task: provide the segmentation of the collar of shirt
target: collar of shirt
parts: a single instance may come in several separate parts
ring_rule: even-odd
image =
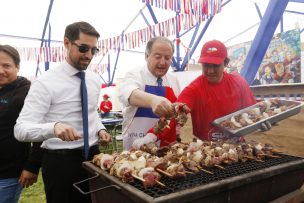
[[[146,68],[146,71],[147,77],[144,79],[148,81],[147,82],[146,84],[157,86],[158,86],[157,79],[159,78],[155,76],[147,69],[149,68]],[[165,74],[162,78],[161,76],[162,82],[162,86],[164,86],[168,83],[164,81],[166,80],[166,76]]]
[[[77,78],[76,74],[81,71],[79,71],[79,70],[75,68],[66,61],[62,62],[64,63],[62,70],[65,71],[66,74],[70,76],[74,76],[74,74]]]

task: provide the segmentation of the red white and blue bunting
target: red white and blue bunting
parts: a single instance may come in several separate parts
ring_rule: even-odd
[[[30,48],[31,47],[24,48],[16,47],[16,48],[19,53],[22,60],[27,61],[49,62],[60,62],[64,60],[65,52],[65,50],[63,46],[59,46],[55,47],[48,47]]]
[[[176,35],[176,32],[189,29],[221,11],[221,0],[157,0],[140,0],[143,2],[151,4],[152,6],[156,6],[160,8],[169,9],[173,10],[177,8],[176,5],[180,3],[181,12],[178,16],[148,27],[121,35],[105,39],[99,40],[97,45],[100,50],[98,54],[103,56],[110,50],[117,51],[119,47],[121,50],[132,49],[145,45],[154,35],[167,37]],[[15,47],[19,52],[21,59],[27,61],[50,62],[62,62],[65,57],[65,50],[63,46],[58,46],[59,47],[23,48]]]
[[[103,75],[102,74],[108,71],[107,68],[108,70],[108,64],[92,64],[87,68],[93,72]]]
[[[188,14],[205,16],[212,15],[212,16],[219,12],[221,9],[222,0],[140,0],[140,2],[156,7],[167,10],[171,10],[180,13]]]

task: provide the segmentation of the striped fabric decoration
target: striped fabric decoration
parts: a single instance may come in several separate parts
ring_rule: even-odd
[[[145,28],[131,32],[122,34],[118,36],[114,36],[106,39],[102,39],[98,41],[97,45],[100,51],[97,55],[99,56],[103,56],[110,50],[116,51],[120,48],[121,50],[128,49],[132,49],[143,46],[155,35],[167,37],[176,35],[176,32],[189,29],[221,11],[221,0],[140,0],[144,3],[160,8],[168,10],[169,9],[180,13],[179,15],[154,25],[149,26]],[[56,47],[38,47],[34,48],[28,47],[16,47],[22,60],[27,61],[52,62],[62,62],[65,57],[65,51],[63,46]]]
[[[197,15],[207,16],[214,15],[219,12],[221,11],[222,0],[140,0],[140,2],[159,8],[167,10],[171,10],[179,13]]]

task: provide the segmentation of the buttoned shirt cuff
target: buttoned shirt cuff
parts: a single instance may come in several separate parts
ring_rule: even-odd
[[[52,122],[50,123],[46,123],[45,126],[45,132],[44,136],[47,140],[48,139],[56,137],[55,132],[55,125],[60,122]]]

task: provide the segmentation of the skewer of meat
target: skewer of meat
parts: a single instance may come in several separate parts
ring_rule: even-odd
[[[161,157],[153,156],[151,157],[147,160],[147,165],[145,166],[150,167],[151,167],[155,169],[155,171],[159,171],[158,172],[163,174],[169,177],[171,177],[173,176],[165,171],[168,166],[168,161]]]
[[[133,168],[131,164],[130,164],[128,160],[124,159],[114,163],[114,164],[110,170],[110,172],[109,174],[117,177],[123,181],[121,182],[129,183],[127,182],[132,182],[134,181],[133,172]]]
[[[142,181],[144,185],[144,187],[150,187],[155,185],[156,184],[157,184],[163,187],[165,187],[167,186],[158,180],[159,179],[158,176],[155,176],[155,173],[151,171],[149,170],[148,170],[144,172],[143,171],[141,175],[142,177],[135,175],[135,173],[132,173],[132,176],[136,179]],[[140,172],[144,170],[144,169],[148,169],[146,168],[143,169],[142,168]],[[153,173],[153,175],[151,174]]]
[[[167,171],[168,167],[168,160],[162,157],[153,156],[149,156],[146,160],[146,168],[152,168],[156,171],[165,175],[172,178],[173,177],[175,177],[175,174],[170,173]],[[176,171],[181,174],[181,173],[184,174],[184,169],[183,171],[179,170],[180,171]],[[149,182],[148,185],[150,185]],[[152,181],[147,181],[150,182]]]
[[[280,100],[276,99],[270,99],[262,101],[256,104],[256,107],[253,108],[245,111],[240,114],[234,115],[227,119],[226,119],[219,123],[219,125],[223,127],[231,130],[235,130],[255,123],[263,119],[266,119],[270,117],[285,111],[289,109],[294,107],[294,105],[287,106],[281,103]]]
[[[266,157],[274,158],[278,158],[281,156],[276,156],[271,154],[273,153],[266,147],[263,147],[261,143],[245,143],[247,144],[243,144],[242,147],[245,151],[250,152],[248,151],[252,152],[245,158],[249,158],[248,157],[252,160],[255,160],[261,162],[265,162],[262,160]]]
[[[245,159],[255,160],[260,161],[260,159],[254,158],[253,153],[253,149],[248,147],[238,147],[237,145],[226,143],[221,144],[223,145],[219,145],[222,143],[209,142],[211,143],[204,142],[203,146],[201,149],[204,155],[204,157],[201,161],[201,165],[204,166],[208,167],[213,166],[223,169],[223,167],[219,165],[222,163],[228,164],[236,162],[239,160],[246,161]],[[188,158],[195,160],[197,162],[203,156],[200,151],[196,151],[190,157],[188,154]],[[194,151],[195,148],[191,148],[193,149],[189,151]]]
[[[168,160],[169,164],[166,170],[163,166],[159,171],[159,172],[164,174],[169,177],[174,177],[185,176],[186,172],[191,174],[195,172],[197,172],[202,169],[199,164],[194,161],[190,159],[185,158],[185,156],[184,156],[186,152],[187,151],[183,150],[188,148],[188,154],[194,152],[195,155],[199,153],[193,151],[198,151],[199,147],[203,145],[203,142],[200,140],[193,140],[195,141],[191,144],[187,145],[186,144],[176,143],[170,146],[171,147],[170,149],[164,157],[165,160]],[[211,174],[213,173],[207,170],[201,170]],[[215,166],[222,169],[224,168],[220,166],[219,166]],[[187,169],[189,170],[184,170]]]
[[[242,159],[243,158],[242,160],[243,162],[249,160],[247,159],[252,160],[259,162],[265,162],[263,161],[262,161],[262,157],[255,157],[254,152],[253,154],[253,149],[251,145],[246,143],[241,143],[240,147],[240,151],[241,149],[243,153]]]
[[[186,175],[184,166],[182,164],[174,163],[170,163],[166,170],[167,173],[171,174],[171,177],[175,178],[178,177],[185,177]]]
[[[165,128],[169,128],[170,130],[169,122],[170,124],[170,120],[168,120],[164,117],[160,117],[159,121],[157,122],[153,128],[154,128],[154,133],[157,134],[161,133]]]
[[[141,146],[140,150],[144,151],[151,154],[152,155],[156,155],[158,151],[158,147],[156,143],[154,142],[150,142],[152,143],[145,144],[142,146]]]
[[[144,184],[145,187],[150,187],[156,185],[154,184],[158,184],[164,187],[165,187],[165,185],[159,181],[161,176],[160,175],[160,174],[155,171],[153,167],[147,167],[138,171],[138,176],[144,180],[143,184]]]
[[[142,153],[138,159],[135,153],[131,153],[130,152],[129,157],[125,157],[126,153],[123,154],[124,158],[116,162],[110,170],[110,175],[114,175],[120,179],[124,182],[128,183],[129,182],[133,182],[134,178],[142,181],[145,187],[149,187],[158,184],[162,186],[166,186],[164,184],[159,181],[160,177],[159,173],[158,173],[151,167],[146,167],[146,160],[143,155]]]
[[[179,164],[183,164],[184,169],[181,170],[183,171],[178,171],[180,172],[178,173],[183,175],[186,173],[190,173],[197,172],[202,169],[202,168],[199,163],[203,157],[202,156],[202,152],[200,151],[200,147],[203,146],[204,142],[198,139],[194,139],[191,143],[187,144],[183,143],[175,143],[171,145],[169,150],[165,156],[163,157],[172,163],[176,163],[171,167],[176,167],[181,165]],[[211,174],[212,172],[206,170],[202,170]],[[174,177],[176,174],[176,172],[174,172]],[[220,167],[221,169],[224,167]]]
[[[133,175],[135,174],[144,181],[143,183],[145,187],[149,187],[154,185],[157,184],[162,186],[166,186],[164,184],[159,181],[160,177],[161,177],[159,173],[158,174],[156,169],[165,167],[166,163],[162,158],[155,156],[153,156],[147,152],[135,151],[136,152],[132,153],[131,152],[132,159],[131,164],[133,165],[134,169]],[[136,155],[132,157],[132,154]]]
[[[190,110],[186,105],[185,103],[173,103],[172,106],[173,110],[177,123],[178,124],[182,127],[186,123],[188,118],[187,114],[188,114]]]
[[[176,119],[177,124],[182,127],[186,123],[188,118],[187,114],[189,113],[189,109],[184,106],[187,104],[175,103],[173,104],[172,105],[172,112],[171,114],[166,116],[167,117],[160,117],[160,118],[153,128],[154,128],[154,133],[157,134],[161,133],[165,128],[170,128],[169,124],[171,119]]]
[[[132,153],[131,153],[129,158],[130,160],[129,162],[132,168],[132,176],[137,179],[142,181],[145,187],[150,187],[156,185],[154,184],[158,184],[162,186],[166,186],[164,184],[159,181],[160,177],[161,177],[159,173],[158,173],[153,169],[156,167],[160,167],[160,165],[164,163],[161,162],[161,158],[153,156],[145,152],[136,151]],[[152,157],[154,157],[154,161],[153,162],[151,161]],[[157,159],[159,160],[157,162],[156,158]]]
[[[106,170],[110,170],[110,169],[114,163],[114,157],[112,155],[100,153],[100,154],[94,156],[93,159],[93,163],[101,168],[101,169]]]
[[[176,151],[180,157],[178,163],[182,163],[185,168],[189,170],[184,171],[187,173],[195,173],[201,170],[210,174],[212,174],[212,172],[202,169],[202,167],[200,165],[201,160],[204,158],[202,151],[201,152],[200,147],[202,147],[204,143],[201,140],[197,139],[193,139],[193,142],[192,142],[188,144],[184,144],[184,143],[180,145],[177,144],[173,145],[173,150],[171,151]]]
[[[262,156],[262,157],[264,156],[274,158],[279,158],[279,156],[274,156],[271,151],[269,147],[265,147],[265,144],[263,147],[261,143],[254,143],[252,144],[253,146],[253,151],[255,155],[256,153],[256,156]]]
[[[261,149],[265,152],[264,153],[268,154],[273,155],[273,153],[281,153],[283,152],[279,151],[276,149],[271,145],[266,143],[263,147],[263,149]],[[280,157],[278,156],[276,157],[274,158],[276,158]]]
[[[204,168],[215,167],[222,169],[225,168],[219,164],[230,164],[239,161],[255,160],[256,161],[262,162],[265,157],[277,158],[278,156],[273,155],[274,150],[271,145],[251,142],[252,143],[240,143],[208,142],[195,139],[190,143],[175,143],[168,146],[166,154],[164,157],[159,157],[144,151],[139,150],[135,151],[124,151],[120,154],[115,153],[111,155],[105,154],[99,154],[94,157],[93,162],[104,170],[109,171],[110,175],[114,175],[124,182],[132,182],[136,179],[142,181],[146,188],[157,184],[165,187],[165,185],[159,181],[162,174],[171,178],[180,177],[184,177],[188,174],[192,174],[201,171],[211,174],[214,173]],[[153,150],[155,146],[151,145]]]

